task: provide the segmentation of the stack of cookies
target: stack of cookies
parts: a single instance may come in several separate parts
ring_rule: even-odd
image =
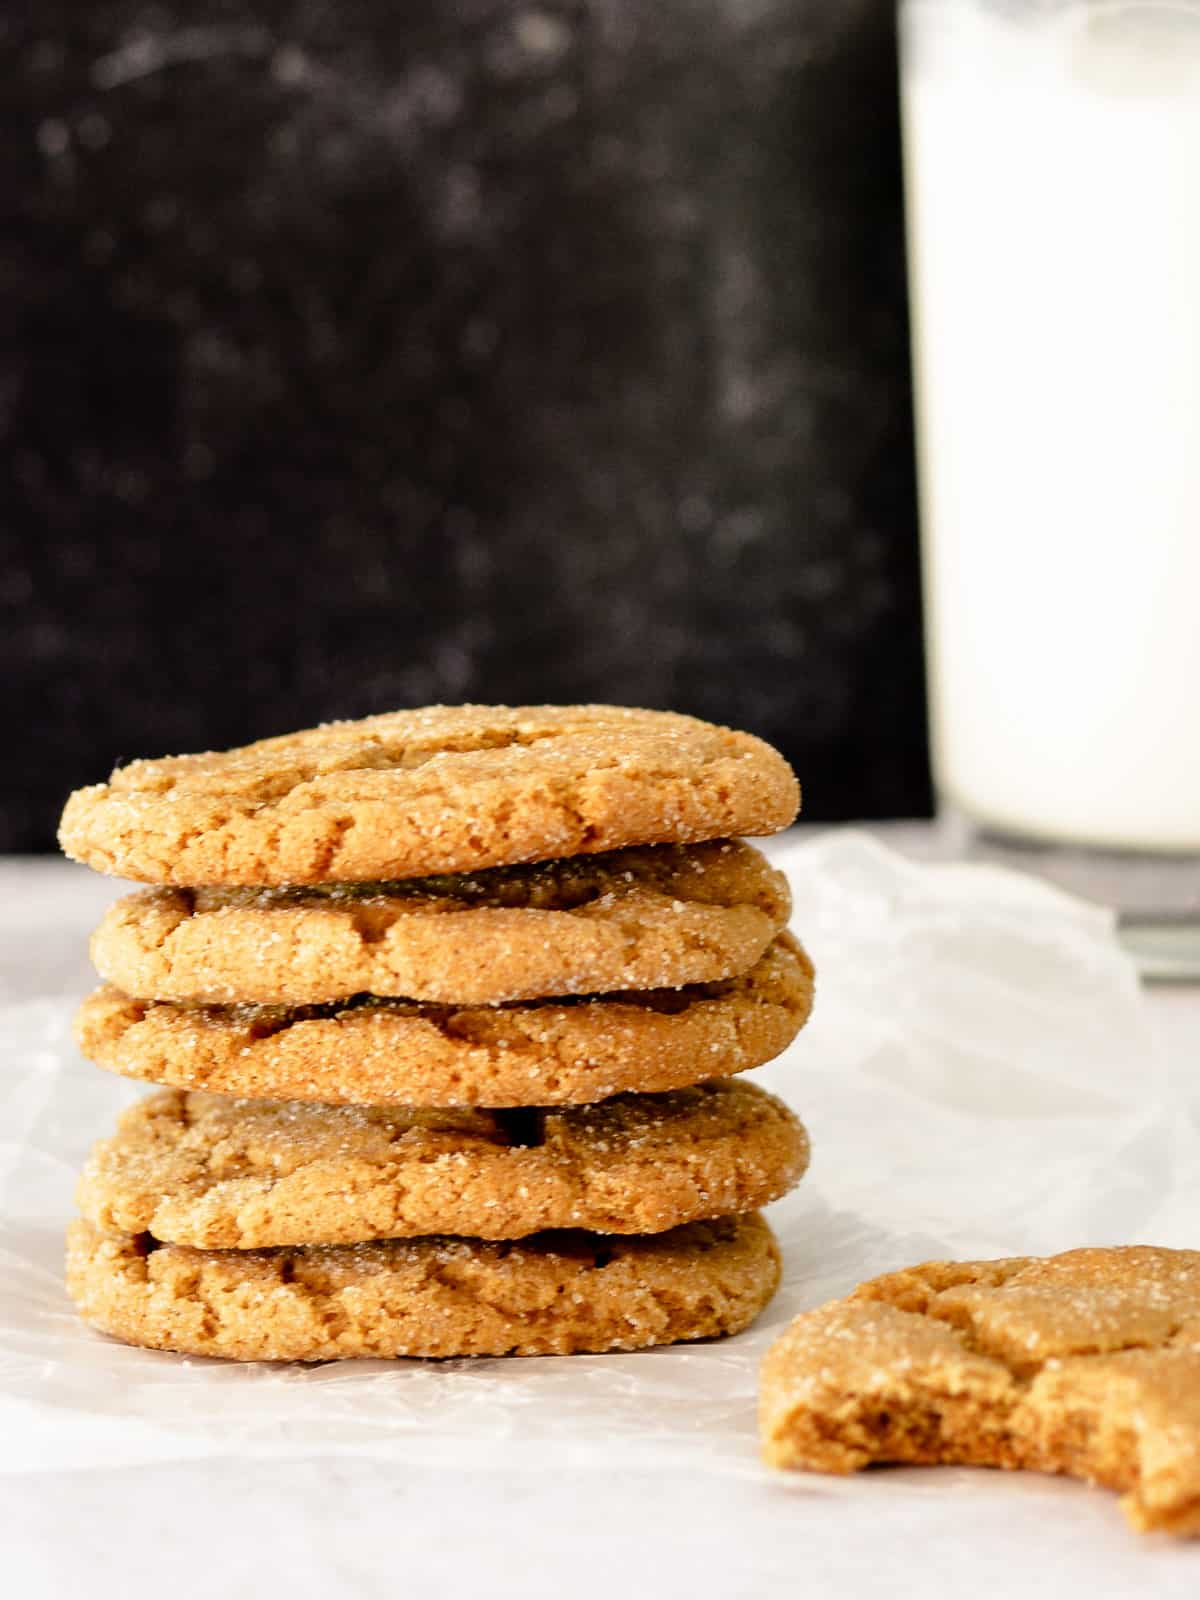
[[[134,1106],[87,1160],[68,1246],[68,1288],[87,1322],[136,1345],[240,1359],[537,1354],[623,1350],[738,1331],[763,1308],[779,1281],[778,1247],[757,1209],[792,1187],[808,1162],[805,1131],[781,1101],[734,1076],[777,1055],[803,1026],[812,1000],[812,966],[785,927],[790,905],[784,878],[737,835],[775,832],[793,819],[799,794],[787,763],[758,739],[676,715],[617,707],[461,707],[400,712],[269,740],[230,752],[133,763],[68,800],[60,836],[68,854],[99,869],[155,885],[116,903],[94,936],[91,953],[106,984],[82,1005],[76,1031],[83,1052],[106,1069],[167,1086]]]

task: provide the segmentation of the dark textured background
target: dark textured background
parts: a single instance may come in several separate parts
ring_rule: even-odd
[[[204,0],[156,4],[41,1],[0,22],[0,192],[4,237],[0,258],[0,679],[7,709],[0,848],[46,848],[65,792],[129,756],[227,744],[314,721],[433,700],[607,700],[678,707],[761,731],[794,759],[812,818],[915,813],[927,808],[891,0],[606,0],[520,5],[493,0]]]

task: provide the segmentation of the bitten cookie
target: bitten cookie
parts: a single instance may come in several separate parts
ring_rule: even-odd
[[[933,1262],[868,1281],[847,1298],[798,1317],[767,1354],[762,1371],[760,1422],[766,1459],[776,1465],[846,1474],[874,1462],[945,1463],[1030,1469],[1076,1476],[1122,1491],[1126,1516],[1137,1529],[1200,1535],[1200,1252],[1142,1247],[1081,1249],[1052,1257],[957,1263]]]
[[[693,1224],[662,1234],[621,1239],[585,1233],[546,1233],[513,1244],[447,1237],[255,1251],[203,1251],[176,1245],[158,1245],[147,1235],[105,1234],[84,1220],[73,1223],[68,1236],[67,1287],[86,1322],[129,1343],[195,1355],[250,1360],[323,1360],[346,1357],[550,1355],[635,1349],[738,1332],[754,1319],[777,1288],[780,1261],[775,1240],[760,1215]]]
[[[117,1135],[96,1145],[81,1176],[76,1199],[85,1218],[104,1230],[151,1234],[160,1241],[214,1248],[346,1243],[435,1233],[509,1240],[547,1229],[576,1228],[619,1234],[661,1232],[689,1222],[757,1210],[791,1189],[808,1163],[808,1141],[799,1121],[779,1100],[747,1082],[713,1082],[663,1095],[623,1095],[598,1105],[555,1110],[478,1111],[324,1106],[167,1091],[152,1095],[122,1114]]]
[[[686,847],[660,846],[390,885],[337,885],[296,889],[151,889],[123,898],[112,907],[92,938],[92,958],[101,976],[134,997],[214,1003],[311,1004],[364,994],[469,1005],[627,989],[653,989],[716,981],[749,970],[787,921],[790,903],[786,880],[749,844],[719,842]]]
[[[811,1010],[813,975],[809,959],[792,936],[784,933],[747,975],[710,985],[575,1000],[455,1009],[368,998],[346,1005],[286,1009],[253,1006],[203,1007],[135,1000],[112,988],[102,988],[85,1000],[76,1017],[76,1037],[84,1055],[111,1071],[165,1085],[246,1096],[329,1103],[486,1106],[552,1105],[595,1101],[628,1090],[661,1091],[732,1075],[761,1064],[785,1049]]]
[[[790,767],[772,747],[749,735],[672,713],[604,706],[466,706],[400,711],[269,739],[232,751],[134,762],[69,797],[59,837],[65,853],[101,871],[143,881],[181,885],[269,885],[398,879],[598,852],[632,845],[678,843],[776,831],[793,821],[800,794]]]

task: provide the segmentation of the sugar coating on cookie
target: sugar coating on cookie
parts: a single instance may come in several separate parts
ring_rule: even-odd
[[[92,1149],[76,1193],[83,1217],[109,1232],[150,1233],[159,1240],[210,1249],[364,1241],[437,1232],[506,1240],[557,1227],[624,1234],[662,1232],[688,1222],[757,1210],[789,1190],[808,1164],[808,1140],[797,1118],[777,1098],[749,1083],[717,1081],[663,1095],[623,1095],[594,1106],[507,1112],[319,1105],[164,1091],[148,1097],[122,1114],[117,1134]]]
[[[441,1237],[287,1249],[206,1251],[156,1242],[151,1236],[107,1233],[80,1219],[68,1233],[68,1290],[87,1323],[128,1343],[194,1355],[249,1360],[324,1360],[337,1358],[544,1355],[627,1350],[736,1333],[748,1325],[772,1297],[779,1280],[778,1246],[762,1217],[755,1215],[692,1224],[662,1234],[621,1238],[578,1232],[540,1234],[512,1243]]]
[[[752,736],[678,714],[608,706],[462,706],[400,711],[269,739],[234,750],[133,762],[69,798],[59,831],[65,853],[99,870],[141,881],[179,885],[270,885],[395,879],[576,855],[641,844],[678,843],[776,831],[794,820],[800,793],[791,768],[772,747]]]
[[[720,983],[581,999],[453,1008],[366,997],[351,1004],[288,1008],[255,1006],[209,1007],[137,1000],[106,986],[84,1001],[76,1017],[75,1036],[85,1056],[115,1073],[163,1085],[247,1096],[316,1102],[494,1107],[583,1103],[625,1092],[669,1090],[747,1070],[779,1055],[805,1023],[813,1002],[813,971],[807,956],[791,934],[782,934],[749,973]]]
[[[766,1459],[774,1465],[845,1474],[875,1462],[981,1465],[1071,1474],[1119,1490],[1128,1520],[1138,1529],[1200,1535],[1200,1252],[1133,1246],[1074,1250],[1059,1256],[976,1262],[933,1262],[871,1280],[850,1295],[797,1318],[767,1354],[761,1373],[760,1424]]]
[[[786,923],[791,905],[786,880],[752,845],[725,841],[689,846],[657,846],[390,885],[353,884],[283,889],[149,889],[128,896],[112,906],[91,940],[92,958],[101,976],[134,997],[209,1003],[311,1004],[370,994],[454,1004],[486,1004],[533,998],[713,982],[749,970]]]

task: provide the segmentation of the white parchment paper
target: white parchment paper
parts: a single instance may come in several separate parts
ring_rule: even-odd
[[[308,1366],[229,1365],[130,1349],[88,1331],[75,1318],[61,1284],[62,1231],[71,1212],[74,1177],[92,1140],[109,1131],[116,1110],[143,1091],[80,1061],[68,1037],[72,1002],[57,997],[0,999],[0,1435],[4,1470],[104,1466],[206,1456],[290,1457],[302,1452],[369,1454],[400,1461],[511,1465],[520,1458],[615,1471],[684,1465],[690,1473],[758,1474],[753,1407],[759,1356],[790,1317],[877,1272],[929,1257],[1047,1252],[1087,1243],[1149,1242],[1196,1246],[1200,1232],[1200,1133],[1195,1116],[1170,1096],[1133,971],[1115,941],[1110,916],[1036,882],[978,866],[915,866],[862,835],[838,832],[783,852],[796,900],[793,923],[819,968],[815,1017],[786,1055],[755,1075],[800,1111],[814,1139],[814,1165],[800,1188],[770,1212],[785,1253],[785,1286],[755,1328],[730,1341],[626,1355],[461,1362],[350,1362]]]

